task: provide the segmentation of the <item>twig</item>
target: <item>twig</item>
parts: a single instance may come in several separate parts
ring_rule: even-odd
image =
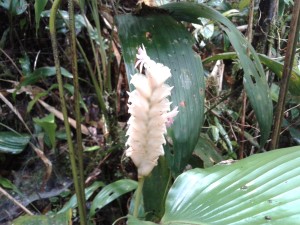
[[[0,186],[0,192],[15,204],[17,205],[25,212],[29,215],[33,216],[34,214],[30,211],[23,205],[12,196],[2,188]]]

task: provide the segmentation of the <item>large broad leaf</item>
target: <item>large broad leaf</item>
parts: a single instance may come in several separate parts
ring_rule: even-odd
[[[22,152],[30,141],[30,135],[24,134],[18,134],[11,132],[0,132],[0,153],[18,154]]]
[[[211,167],[207,169],[194,169],[180,175],[175,181],[167,196],[165,214],[160,224],[163,225],[169,224],[176,225],[189,224],[198,225],[202,224],[227,225],[237,225],[246,224],[250,225],[267,224],[290,224],[299,224],[300,218],[300,147],[293,147],[273,151],[252,156],[230,165],[222,165]],[[129,224],[137,224],[135,220],[130,217]],[[140,225],[147,224],[140,221]]]
[[[237,29],[233,23],[217,11],[203,4],[196,4],[184,2],[179,3],[172,3],[161,6],[161,8],[168,10],[173,17],[180,21],[186,21],[194,23],[199,23],[199,17],[210,19],[220,23],[221,27],[226,33],[239,58],[244,71],[244,84],[247,95],[255,112],[256,117],[260,126],[261,134],[260,144],[263,146],[267,140],[271,129],[273,114],[273,110],[271,98],[269,93],[269,89],[263,69],[257,54],[253,48]],[[251,57],[248,56],[247,51],[248,47],[250,51]]]
[[[165,147],[167,159],[173,173],[178,174],[186,165],[194,149],[203,122],[204,104],[204,82],[202,65],[199,56],[192,50],[193,40],[191,34],[187,32],[185,28],[171,17],[166,14],[161,14],[155,11],[149,14],[137,16],[129,15],[123,15],[116,18],[118,27],[119,35],[122,46],[123,54],[128,78],[129,82],[132,74],[133,76],[137,71],[134,67],[138,47],[143,43],[150,58],[167,66],[171,69],[172,77],[167,81],[170,86],[174,86],[172,93],[171,100],[173,103],[171,107],[179,106],[179,114],[176,116],[175,121],[168,133],[172,137],[172,141]]]

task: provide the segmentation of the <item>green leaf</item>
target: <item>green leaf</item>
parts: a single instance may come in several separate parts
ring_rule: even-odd
[[[278,16],[281,17],[284,15],[285,5],[285,0],[279,0],[278,3]]]
[[[35,14],[36,29],[36,33],[38,32],[40,20],[42,11],[44,10],[46,5],[48,1],[49,0],[37,0],[37,2],[36,0],[34,4]]]
[[[1,6],[7,10],[8,10],[10,14],[14,16],[19,15],[25,12],[27,8],[28,4],[25,0],[0,0],[0,6]]]
[[[128,221],[127,224],[130,225],[156,225],[158,224],[154,223],[147,221],[143,221],[139,220],[136,218],[130,215],[126,216],[128,217]]]
[[[292,0],[284,0],[285,4],[290,5],[290,4],[293,5],[294,3],[294,1]]]
[[[85,189],[85,198],[88,200],[95,191],[99,188],[104,186],[104,183],[102,182],[94,182],[92,185]],[[70,209],[74,209],[77,205],[77,198],[75,193],[70,199],[59,212],[60,213],[68,211]]]
[[[285,119],[283,119],[282,127],[287,128],[290,133],[291,136],[295,143],[297,143],[297,145],[300,145],[300,132],[299,128],[298,128],[294,125],[290,123]]]
[[[69,16],[68,11],[60,10],[58,10],[58,16],[55,22],[56,24],[56,28],[58,33],[67,33],[69,30],[68,26],[69,22]],[[75,24],[76,34],[78,34],[82,29],[84,27],[90,26],[92,29],[92,27],[90,24],[90,22],[87,26],[86,23],[85,19],[82,15],[78,14],[75,14]],[[50,17],[50,10],[46,10],[41,13],[41,17]]]
[[[55,67],[42,67],[35,70],[29,75],[25,77],[24,81],[22,81],[21,85],[24,86],[33,84],[37,82],[42,79],[47,77],[56,75],[56,72]],[[68,78],[73,78],[73,75],[70,73],[65,69],[61,67],[61,71],[62,75]]]
[[[219,129],[215,126],[214,125],[210,125],[209,129],[208,134],[211,138],[213,142],[218,142],[220,138],[220,134]]]
[[[88,152],[97,151],[101,149],[101,147],[97,145],[96,146],[86,147],[84,150],[84,152]]]
[[[265,65],[280,78],[282,78],[284,63],[279,62],[275,60],[271,59],[265,55],[261,54],[259,54],[259,57],[262,63]],[[294,95],[300,96],[300,73],[296,66],[292,69],[289,85],[289,91]]]
[[[12,190],[16,189],[16,186],[9,180],[5,178],[0,176],[0,186],[1,186],[7,189],[14,189]]]
[[[27,112],[30,112],[32,109],[36,102],[38,102],[39,99],[43,97],[48,95],[49,93],[48,91],[44,91],[44,92],[39,93],[35,95],[33,99],[28,103],[27,108]]]
[[[19,59],[19,63],[20,63],[22,70],[22,74],[23,72],[24,76],[26,76],[31,73],[30,62],[30,60],[27,54],[23,54],[25,55],[23,57]]]
[[[272,101],[269,93],[269,89],[264,72],[264,71],[257,54],[253,48],[237,29],[233,23],[217,11],[203,4],[196,4],[185,2],[181,2],[177,3],[172,3],[161,6],[160,8],[168,10],[173,17],[180,21],[185,21],[195,23],[199,23],[198,17],[201,17],[216,21],[226,33],[240,60],[241,65],[244,71],[244,85],[247,95],[255,113],[261,132],[260,146],[263,146],[266,142],[269,136],[272,123],[273,113]],[[252,58],[248,57],[247,48],[249,48]]]
[[[193,153],[202,159],[204,163],[204,166],[205,168],[210,167],[218,163],[223,160],[223,158],[219,152],[217,150],[214,144],[203,134],[201,134],[198,140],[198,142]]]
[[[262,64],[266,66],[280,78],[282,78],[283,67],[283,63],[282,63],[270,58],[267,56],[263,54],[258,54],[258,56]],[[300,96],[300,73],[297,69],[295,66],[291,72],[291,76],[289,84],[289,90],[293,95]],[[209,57],[204,60],[203,61],[203,65],[204,64],[221,59],[230,59],[232,60],[237,58],[237,53],[233,52],[226,52],[228,53],[223,53],[219,54]]]
[[[221,165],[212,167],[205,169],[197,169],[191,170],[179,176],[175,181],[167,196],[166,205],[166,211],[160,225],[169,224],[214,224],[218,225],[245,224],[298,224],[300,220],[300,166],[300,147],[292,147],[255,155],[252,156],[230,165]]]
[[[18,154],[22,152],[30,141],[30,136],[26,134],[18,134],[11,132],[0,132],[0,153]]]
[[[127,193],[137,188],[137,182],[132,180],[126,179],[122,179],[110,184],[106,186],[97,194],[92,203],[90,211],[90,215],[91,217],[95,215],[96,211],[96,209],[100,209],[122,195]]]
[[[250,0],[241,0],[239,3],[239,10],[243,10],[244,8],[249,6],[250,2]]]
[[[168,131],[168,135],[173,138],[165,147],[166,157],[169,165],[173,173],[176,174],[183,170],[192,154],[198,138],[203,121],[204,109],[204,75],[200,57],[191,49],[194,42],[192,36],[182,25],[178,23],[171,17],[165,14],[154,13],[143,16],[124,15],[118,16],[116,18],[128,80],[138,71],[134,67],[138,46],[144,45],[149,56],[155,61],[163,64],[167,66],[171,69],[172,77],[166,81],[170,86],[174,86],[171,97],[172,107],[179,106],[179,112],[172,127]]]
[[[5,48],[5,44],[8,38],[9,31],[10,31],[9,27],[3,31],[2,34],[0,41],[0,48],[3,49]]]
[[[5,178],[0,176],[0,186],[1,186],[6,189],[10,189],[19,195],[23,195],[22,194],[18,188],[9,180]]]
[[[12,222],[13,225],[67,225],[72,224],[72,219],[71,221],[72,215],[72,211],[70,210],[63,213],[54,214],[50,215],[41,215],[35,216],[37,215],[31,216],[27,216],[29,215],[19,217]]]
[[[84,11],[85,1],[86,0],[79,0],[79,4],[82,11]]]
[[[217,117],[214,117],[214,120],[215,124],[217,127],[222,138],[223,139],[224,139],[229,151],[227,152],[232,153],[233,153],[233,148],[231,142],[227,133],[223,126],[221,125]]]
[[[49,138],[52,146],[52,148],[54,148],[56,144],[55,133],[57,126],[55,122],[55,120],[54,113],[53,115],[52,113],[47,116],[40,119],[38,118],[33,118],[33,120],[37,125],[41,126],[46,134]]]
[[[272,83],[271,88],[271,96],[273,101],[278,102],[279,93],[280,91],[280,87],[274,83]]]

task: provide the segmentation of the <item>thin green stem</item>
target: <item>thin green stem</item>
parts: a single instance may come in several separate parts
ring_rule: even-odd
[[[76,157],[72,140],[70,127],[69,123],[68,118],[66,103],[64,96],[64,92],[63,83],[60,66],[59,56],[58,51],[56,35],[56,25],[55,27],[56,16],[61,0],[55,0],[53,3],[50,14],[50,19],[49,24],[50,34],[52,45],[54,59],[56,71],[58,86],[60,99],[66,132],[70,158],[72,172],[75,189],[76,195],[79,203],[78,204],[80,208],[81,202],[79,202],[82,198],[80,194],[80,187],[76,162]],[[80,217],[82,216],[81,214]]]
[[[76,138],[77,144],[76,149],[78,166],[78,170],[79,193],[78,204],[80,219],[80,224],[85,225],[87,222],[86,207],[86,202],[84,190],[84,178],[83,155],[82,139],[81,130],[81,118],[80,107],[79,84],[78,69],[77,62],[76,39],[74,9],[73,0],[68,0],[69,22],[71,50],[71,54],[72,70],[73,75],[74,95],[75,108],[76,130]]]
[[[138,185],[135,198],[134,209],[133,216],[137,218],[138,218],[138,214],[139,208],[141,201],[142,195],[142,191],[145,178],[144,177],[140,177],[138,181]]]

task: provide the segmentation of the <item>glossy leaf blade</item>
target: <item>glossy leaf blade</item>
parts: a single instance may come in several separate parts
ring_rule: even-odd
[[[168,10],[173,17],[180,21],[186,21],[194,23],[199,23],[198,17],[206,18],[218,22],[226,33],[240,60],[241,65],[244,71],[244,85],[247,95],[255,113],[261,132],[260,145],[263,146],[267,141],[271,129],[273,114],[273,110],[271,98],[269,93],[269,89],[263,69],[257,54],[253,48],[237,29],[233,23],[217,11],[203,4],[196,4],[184,2],[172,3],[161,6],[162,9]],[[247,51],[248,47],[252,58],[248,56]]]
[[[30,136],[26,134],[22,134],[22,135],[11,132],[0,132],[0,153],[4,153],[17,154],[21,153],[25,148],[29,142],[30,140]]]
[[[178,177],[169,192],[166,202],[166,211],[161,224],[221,224],[235,225],[248,224],[298,224],[300,220],[300,147],[292,147],[255,155],[230,165],[223,165],[211,167],[207,169],[194,169],[183,174]]]
[[[179,106],[179,114],[176,116],[175,121],[168,133],[172,138],[173,143],[165,146],[166,157],[173,173],[178,174],[186,165],[192,153],[197,141],[203,121],[204,105],[204,83],[203,70],[200,58],[192,49],[193,41],[191,34],[187,32],[185,28],[171,17],[165,14],[155,13],[143,16],[123,15],[116,18],[128,78],[128,81],[138,71],[134,68],[136,55],[138,47],[144,44],[148,54],[154,61],[159,62],[167,66],[171,69],[172,77],[166,81],[170,86],[174,86],[171,97],[173,103],[171,107]]]
[[[105,184],[102,182],[98,181],[96,182],[95,182],[90,186],[85,189],[85,199],[88,200],[94,193],[97,189],[104,186]],[[77,197],[75,193],[70,199],[59,212],[60,213],[65,212],[71,209],[74,209],[77,205]]]
[[[90,216],[94,216],[96,212],[96,209],[100,209],[114,200],[122,195],[131,191],[137,188],[137,182],[132,180],[126,179],[122,179],[124,180],[119,180],[106,186],[97,194],[92,203],[90,211]]]

